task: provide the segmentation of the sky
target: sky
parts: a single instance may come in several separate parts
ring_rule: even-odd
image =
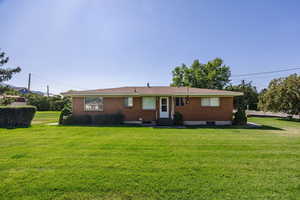
[[[300,73],[300,70],[271,74],[246,77],[233,77],[240,74],[287,69],[300,66],[300,14],[299,10],[300,1],[264,0],[241,1],[237,0],[63,0],[0,0],[0,47],[10,58],[10,62],[5,67],[21,66],[22,72],[16,75],[7,84],[27,87],[28,73],[32,73],[31,89],[45,91],[48,84],[52,93],[58,93],[72,89],[79,90],[116,87],[123,86],[145,86],[148,82],[152,85],[169,85],[171,81],[173,68],[184,63],[189,65],[197,58],[203,63],[218,57],[222,58],[225,64],[231,67],[232,76],[232,83],[237,84],[243,79],[250,81],[260,89],[267,87],[270,80],[274,78],[286,76],[292,73]]]

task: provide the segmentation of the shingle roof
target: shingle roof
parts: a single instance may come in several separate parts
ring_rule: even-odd
[[[67,96],[86,96],[91,95],[112,96],[157,96],[161,95],[168,96],[185,96],[189,95],[190,96],[240,96],[244,93],[221,90],[208,89],[198,88],[178,87],[160,86],[151,86],[149,87],[121,87],[117,88],[99,89],[94,90],[76,91],[70,91],[63,93],[62,94],[62,95]]]

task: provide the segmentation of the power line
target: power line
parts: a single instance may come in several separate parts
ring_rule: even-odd
[[[37,73],[32,74],[38,79],[43,81],[47,80],[45,81],[51,82],[58,85],[72,87],[70,88],[84,90],[88,90],[87,88],[77,87],[79,86],[71,85],[66,83],[60,82],[62,81],[57,81],[51,80],[49,79],[36,74]]]
[[[289,71],[300,70],[300,67],[296,67],[294,68],[279,70],[271,71],[259,72],[253,73],[243,74],[233,75],[230,77],[239,77],[248,76],[252,76],[266,74],[276,73]]]

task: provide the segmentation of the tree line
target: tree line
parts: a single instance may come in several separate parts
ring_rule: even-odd
[[[293,74],[287,77],[279,78],[271,80],[268,87],[258,92],[256,87],[250,82],[241,81],[241,83],[236,85],[231,84],[231,72],[230,67],[224,64],[222,59],[216,58],[206,63],[202,63],[198,60],[195,60],[189,67],[185,64],[175,67],[172,73],[172,81],[171,86],[184,86],[200,88],[217,89],[221,89],[225,90],[243,92],[243,96],[234,98],[234,105],[236,109],[240,107],[244,109],[269,111],[286,113],[292,115],[300,115],[300,76],[296,74]]]

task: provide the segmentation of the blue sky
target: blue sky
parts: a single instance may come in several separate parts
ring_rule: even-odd
[[[52,92],[57,93],[71,89],[89,89],[135,85],[146,85],[147,81],[152,85],[168,85],[171,81],[171,72],[174,67],[183,63],[191,64],[194,59],[199,59],[202,63],[217,57],[222,58],[226,64],[230,66],[233,74],[238,74],[277,70],[300,66],[300,14],[299,10],[300,1],[266,0],[262,1],[214,0],[111,0],[104,1],[95,0],[0,0],[0,48],[9,54],[11,60],[7,66],[21,66],[23,71],[7,83],[19,86],[27,86],[28,72],[32,72],[32,89],[45,91],[48,83]],[[260,88],[266,87],[269,80],[276,77],[285,76],[293,72],[280,73],[244,78],[251,81]],[[242,78],[232,78],[234,83],[238,83]]]

